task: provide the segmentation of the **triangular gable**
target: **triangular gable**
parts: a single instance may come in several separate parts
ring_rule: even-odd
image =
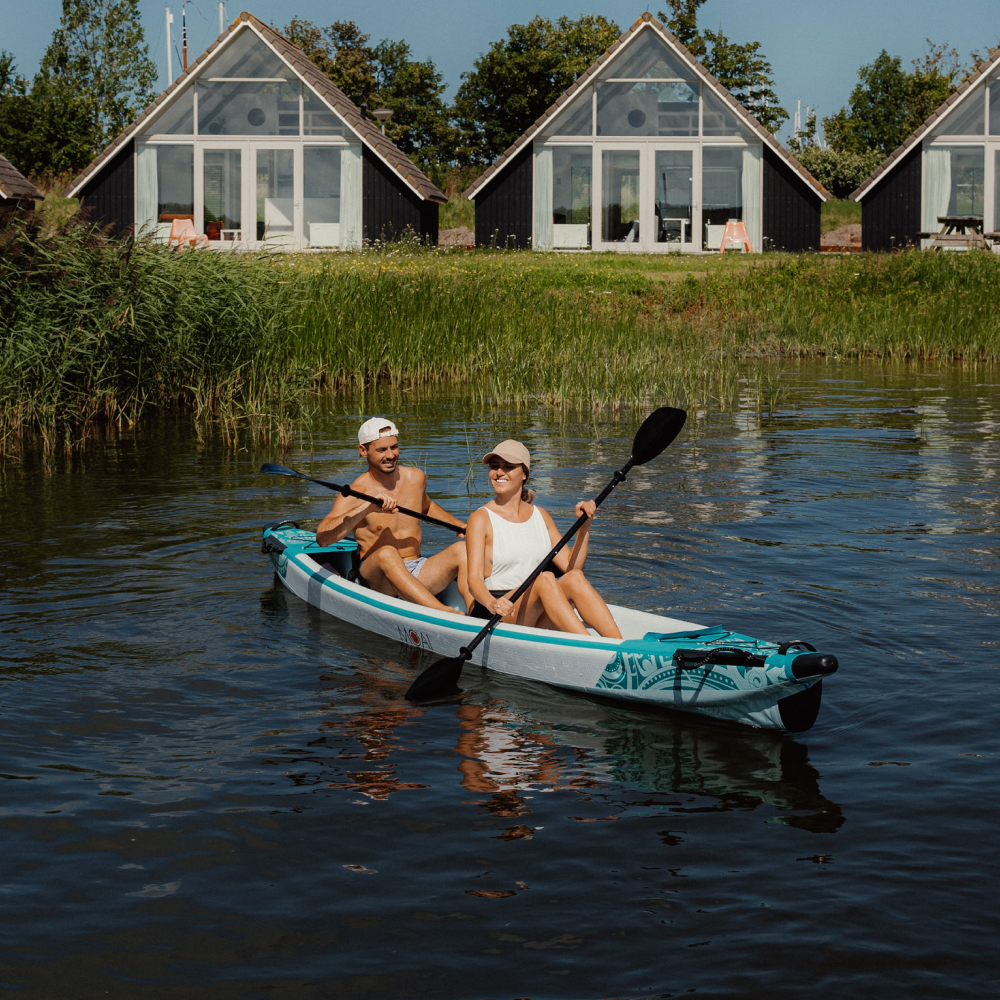
[[[186,72],[182,74],[123,132],[110,143],[81,174],[76,177],[65,193],[70,197],[77,197],[83,188],[127,143],[144,130],[147,123],[163,111],[167,116],[172,112],[166,107],[181,97],[181,91],[191,86],[207,63],[226,58],[231,45],[239,45],[248,33],[254,34],[285,67],[343,121],[348,131],[381,160],[422,200],[444,204],[448,199],[404,153],[382,134],[379,127],[366,120],[350,99],[295,46],[277,32],[247,12],[243,12],[205,51]]]
[[[989,78],[1000,66],[1000,49],[998,49],[990,60],[985,63],[962,84],[959,89],[938,107],[933,114],[896,149],[879,166],[848,198],[859,202],[892,170],[896,163],[900,160],[931,133],[949,116],[961,113],[960,106],[965,104],[977,87]]]
[[[707,84],[705,96],[718,102],[741,123],[746,130],[768,147],[824,202],[833,197],[733,96],[660,21],[647,11],[642,14],[561,96],[551,107],[482,174],[464,195],[472,201],[514,157],[541,135],[550,134],[549,127],[576,100],[580,107],[571,109],[567,118],[572,119],[576,111],[585,114],[587,104],[581,91],[606,69],[610,61],[623,59],[623,70],[627,68],[630,76],[641,79],[660,74],[668,66],[684,67],[677,77]],[[647,38],[658,39],[660,46],[644,43]],[[659,56],[663,45],[667,49],[668,57]],[[656,65],[658,58],[665,63],[664,68]],[[577,134],[560,129],[559,134]],[[628,52],[634,45],[637,51]]]
[[[4,156],[0,155],[0,200],[42,200],[45,196],[12,165]]]

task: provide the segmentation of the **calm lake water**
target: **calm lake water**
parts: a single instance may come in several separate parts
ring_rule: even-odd
[[[37,455],[7,465],[0,485],[5,553],[0,611],[0,988],[36,997],[590,998],[784,996],[986,997],[997,992],[1000,863],[997,858],[1000,373],[793,364],[776,417],[761,424],[752,411],[702,414],[657,462],[634,472],[600,512],[588,570],[610,599],[772,639],[805,639],[840,656],[815,728],[798,737],[619,707],[466,669],[464,695],[454,703],[418,709],[401,697],[420,662],[416,653],[323,615],[285,592],[258,549],[261,523],[291,516],[311,525],[328,510],[333,496],[305,483],[255,474],[266,453],[234,455],[201,443],[182,425],[158,425],[48,469]],[[587,425],[543,413],[479,415],[466,400],[407,397],[385,405],[400,425],[405,459],[427,468],[433,495],[459,516],[481,503],[487,480],[476,458],[499,437],[522,436],[532,449],[540,501],[568,526],[573,500],[594,495],[628,455],[634,423]],[[358,471],[354,413],[322,419],[310,452],[285,459],[310,474],[342,481]],[[428,549],[446,540],[429,528]]]

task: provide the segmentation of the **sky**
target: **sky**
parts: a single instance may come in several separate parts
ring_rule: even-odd
[[[963,58],[1000,41],[1000,0],[758,0],[707,0],[698,17],[701,28],[722,28],[732,41],[759,41],[774,70],[775,89],[783,106],[792,114],[798,102],[817,109],[820,120],[847,104],[859,67],[872,61],[883,48],[906,65],[923,54],[927,38],[956,47]],[[408,41],[414,58],[433,60],[448,87],[450,99],[477,57],[505,35],[509,25],[528,21],[537,14],[550,18],[603,14],[624,29],[647,9],[656,14],[666,4],[597,0],[246,0],[224,4],[227,24],[244,8],[278,29],[296,15],[323,26],[337,20],[352,20],[375,41],[387,38]],[[20,73],[32,77],[60,17],[62,0],[0,0],[0,48],[13,53]],[[160,68],[162,87],[167,84],[165,5],[174,13],[175,46],[180,47],[181,0],[139,0],[151,56]],[[218,34],[219,16],[217,0],[198,0],[187,5],[189,52],[198,56]]]

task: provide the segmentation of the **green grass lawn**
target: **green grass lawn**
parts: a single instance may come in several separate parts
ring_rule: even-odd
[[[832,199],[821,206],[821,233],[827,233],[849,224],[861,224],[861,205],[849,199]]]

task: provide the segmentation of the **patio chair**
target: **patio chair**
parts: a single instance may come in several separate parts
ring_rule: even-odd
[[[196,234],[192,219],[176,218],[172,220],[171,229],[168,239],[168,246],[176,243],[180,250],[185,244],[194,245],[200,242],[207,247],[210,243],[206,234]]]
[[[753,249],[745,222],[731,220],[726,222],[724,231],[722,237],[719,253],[723,255],[731,242],[741,244],[747,253],[752,253]]]

